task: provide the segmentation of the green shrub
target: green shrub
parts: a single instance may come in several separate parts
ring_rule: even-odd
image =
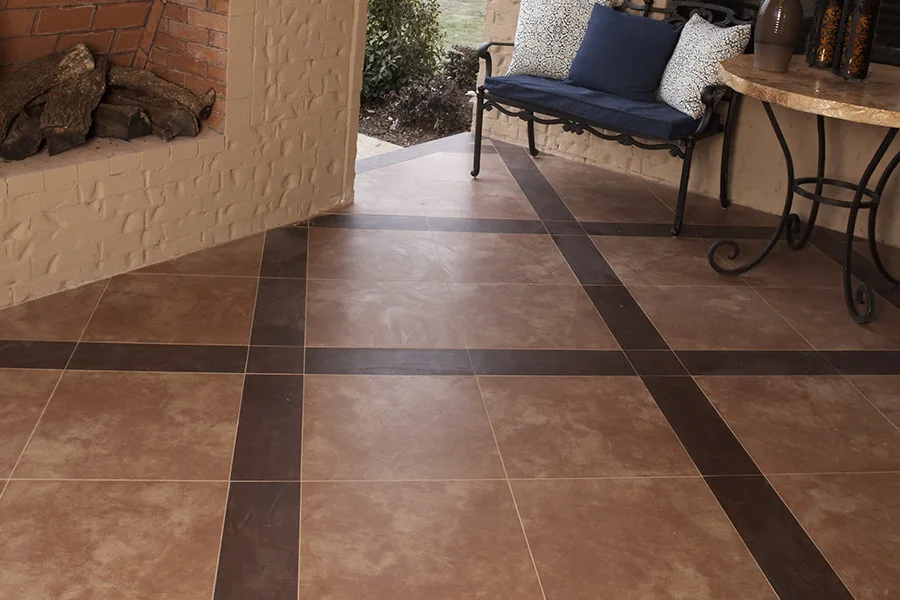
[[[397,126],[403,128],[414,128],[433,132],[443,136],[467,131],[471,125],[472,107],[464,91],[451,79],[445,75],[437,75],[410,82],[400,90],[391,94],[389,98],[388,112],[396,119]]]
[[[440,7],[437,0],[369,0],[365,57],[364,61],[362,95],[364,101],[376,101],[384,98],[391,92],[399,90],[410,81],[435,74],[439,68],[442,49],[443,31],[439,23]]]
[[[466,46],[456,45],[449,49],[446,54],[444,66],[444,73],[451,79],[463,90],[469,91],[476,89],[479,66],[479,59],[476,49]]]

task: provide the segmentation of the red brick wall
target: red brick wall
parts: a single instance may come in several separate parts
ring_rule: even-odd
[[[212,116],[206,124],[216,130],[224,131],[228,0],[0,0],[0,74],[24,62],[67,47],[75,43],[83,42],[95,53],[109,56],[113,63],[149,69],[164,79],[201,93],[212,87],[216,89],[218,97]]]
[[[148,27],[135,60],[136,67],[146,60],[146,67],[164,79],[184,86],[197,93],[202,93],[213,87],[217,92],[217,101],[207,125],[220,131],[224,129],[225,105],[228,0],[169,0],[163,5],[152,41],[147,43]]]
[[[131,64],[138,46],[151,4],[151,0],[113,1],[95,0],[0,0],[0,67],[10,68],[29,60],[67,47],[72,44],[84,42],[94,53],[108,55],[113,63],[123,65]]]

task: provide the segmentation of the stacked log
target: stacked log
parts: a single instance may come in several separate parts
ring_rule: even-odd
[[[151,133],[167,141],[179,136],[196,136],[200,130],[200,121],[209,118],[216,96],[215,90],[211,89],[201,96],[164,80],[149,71],[127,67],[109,66],[104,58],[95,59],[84,44],[76,44],[63,51],[31,61],[0,81],[0,157],[9,160],[21,160],[38,152],[45,144],[51,156],[84,144],[90,136],[131,140]]]

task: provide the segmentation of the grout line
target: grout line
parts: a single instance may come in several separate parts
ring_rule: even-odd
[[[77,351],[78,346],[83,338],[93,318],[95,313],[100,305],[110,284],[112,278],[106,279],[106,284],[99,295],[91,312],[81,331],[78,339],[73,347],[66,363],[60,371],[59,376],[38,417],[16,460],[2,489],[0,489],[0,499],[1,499],[14,475],[30,443],[43,419],[43,418]]]

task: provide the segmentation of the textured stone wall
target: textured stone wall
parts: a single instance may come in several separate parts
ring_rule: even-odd
[[[361,65],[364,36],[365,0],[231,0],[229,18],[227,123],[224,136],[208,130],[195,139],[179,139],[169,145],[150,137],[129,143],[101,141],[51,158],[44,154],[19,163],[0,163],[0,308],[309,217],[352,201]]]
[[[735,203],[779,214],[784,201],[786,186],[784,164],[779,146],[759,102],[747,98],[743,103],[735,136],[735,148],[732,156],[731,195]],[[601,140],[588,134],[581,136],[563,132],[559,126],[551,127],[537,125],[536,130],[539,149],[616,170],[677,185],[680,177],[681,161],[663,152],[652,152]],[[885,129],[828,120],[828,176],[857,181],[884,134]],[[814,175],[816,162],[815,116],[776,107],[776,112],[792,151],[798,176]],[[699,142],[695,154],[690,189],[718,197],[721,149],[721,136]],[[484,30],[484,40],[513,41],[518,16],[519,0],[488,0]],[[900,174],[889,185],[879,219],[878,239],[900,246]],[[493,112],[486,114],[485,135],[527,145],[525,123]],[[820,215],[819,224],[839,230],[845,230],[847,211],[825,206]],[[495,74],[505,74],[511,55],[511,49],[499,48],[493,51]],[[797,199],[801,214],[808,212],[808,201]],[[865,218],[857,226],[858,235],[865,232]]]

